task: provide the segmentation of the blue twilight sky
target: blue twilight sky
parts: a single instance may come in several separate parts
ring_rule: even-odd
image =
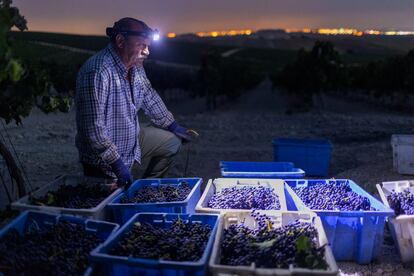
[[[110,26],[118,19],[124,17],[134,17],[144,21],[152,27],[158,28],[162,33],[171,32],[183,33],[188,32],[250,28],[254,30],[266,28],[301,28],[305,27],[316,28],[325,27],[329,28],[340,27],[348,27],[362,29],[374,28],[383,29],[414,30],[414,1],[410,0],[269,0],[172,0],[168,1],[154,0],[49,0],[14,0],[13,4],[17,6],[28,21],[29,30],[86,34],[104,34],[105,27]]]

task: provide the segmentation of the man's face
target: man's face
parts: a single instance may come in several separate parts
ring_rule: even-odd
[[[146,38],[142,36],[132,35],[125,35],[121,39],[117,41],[118,48],[122,57],[124,61],[128,67],[137,65],[141,66],[144,60],[148,57],[149,53],[149,47],[151,43],[151,38]],[[131,24],[127,30],[137,32],[141,32],[145,30],[144,27],[139,24]]]
[[[127,56],[130,64],[134,66],[135,65],[142,65],[144,60],[148,57],[149,53],[149,47],[151,43],[151,39],[142,37],[140,36],[127,36],[125,42],[125,48],[124,48],[126,56]]]

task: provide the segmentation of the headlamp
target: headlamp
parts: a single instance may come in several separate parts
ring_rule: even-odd
[[[124,36],[140,36],[145,38],[149,38],[153,40],[153,41],[157,41],[160,39],[160,35],[158,30],[156,29],[154,30],[150,29],[143,31],[142,31],[120,30],[115,28],[110,27],[106,28],[106,34],[110,37],[118,35],[116,34],[121,34]]]

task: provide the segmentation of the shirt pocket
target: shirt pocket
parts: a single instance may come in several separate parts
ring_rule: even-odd
[[[134,82],[134,86],[135,94],[134,92],[135,100],[135,104],[137,111],[142,108],[144,96],[144,92],[142,83],[139,83],[141,82],[137,80]]]

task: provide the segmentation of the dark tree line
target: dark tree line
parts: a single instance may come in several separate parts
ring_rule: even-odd
[[[229,100],[232,101],[237,100],[243,92],[252,88],[259,84],[264,77],[263,73],[255,68],[253,64],[241,59],[222,57],[222,55],[216,51],[210,49],[210,50],[203,52],[201,58],[201,64],[196,78],[197,82],[195,86],[197,95],[206,97],[207,109],[214,110],[217,106],[217,100],[218,96],[223,95]]]
[[[379,98],[388,97],[392,99],[397,97],[401,100],[399,104],[404,104],[410,95],[412,95],[414,87],[414,50],[410,50],[405,56],[398,56],[382,61],[372,62],[364,66],[352,68],[350,71],[353,78],[353,87],[370,92],[374,97]]]
[[[200,63],[200,68],[196,70],[191,70],[179,68],[161,66],[153,63],[149,63],[145,65],[147,75],[155,89],[162,94],[168,93],[167,90],[174,89],[180,89],[189,92],[190,97],[205,97],[207,108],[213,111],[217,106],[217,100],[219,96],[224,96],[227,100],[232,101],[236,100],[243,92],[252,88],[259,84],[265,75],[260,71],[256,70],[252,64],[242,60],[222,57],[219,52],[212,50],[207,50],[201,54]]]
[[[410,109],[408,99],[414,88],[414,49],[403,56],[398,56],[379,61],[375,61],[365,64],[357,64],[345,65],[340,54],[334,49],[334,45],[330,42],[323,42],[317,41],[310,51],[302,49],[298,52],[295,61],[287,65],[281,70],[272,75],[273,86],[281,88],[287,94],[290,101],[290,111],[306,111],[313,107],[314,98],[322,92],[326,92],[355,97],[363,97],[367,99],[378,100],[389,98],[387,104],[400,109]]]
[[[306,111],[313,107],[313,97],[323,91],[335,90],[347,85],[346,70],[339,54],[334,48],[333,44],[329,42],[321,42],[317,41],[311,51],[307,51],[303,49],[299,50],[296,59],[293,63],[287,65],[279,72],[271,76],[272,81],[274,86],[280,87],[284,89],[288,95],[290,106],[290,111]]]

